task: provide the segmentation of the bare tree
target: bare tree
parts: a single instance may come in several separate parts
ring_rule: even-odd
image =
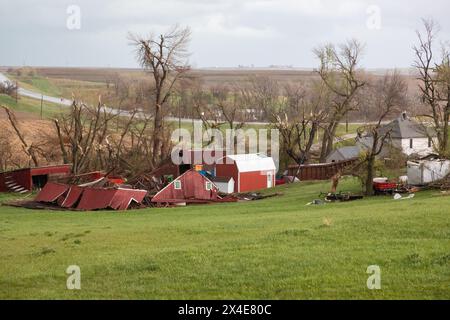
[[[315,84],[309,87],[299,84],[287,84],[284,89],[284,97],[283,102],[278,108],[278,110],[272,113],[272,125],[279,130],[282,141],[282,146],[287,155],[299,165],[306,163],[310,158],[311,149],[320,126],[326,117],[326,112],[324,107],[326,100],[326,91],[323,86]]]
[[[432,20],[423,20],[425,30],[423,34],[418,30],[417,33],[419,44],[413,48],[417,59],[414,64],[420,75],[418,79],[420,82],[419,86],[423,103],[429,107],[430,112],[421,116],[430,119],[435,132],[437,136],[438,144],[436,148],[441,157],[449,157],[449,132],[450,110],[450,52],[448,46],[442,44],[442,52],[439,58],[436,58],[435,50],[434,46],[438,30],[436,23]]]
[[[340,123],[347,115],[351,111],[357,109],[354,100],[355,95],[359,89],[363,87],[365,83],[359,78],[357,70],[363,49],[363,45],[356,40],[350,40],[337,48],[331,44],[315,49],[314,52],[320,62],[317,72],[324,83],[327,87],[334,95],[330,105],[331,112],[329,112],[328,124],[324,129],[324,133],[321,150],[320,161],[324,162],[327,156],[331,153],[333,146],[337,128]]]
[[[267,121],[279,103],[280,93],[280,86],[278,82],[268,77],[255,75],[249,78],[249,86],[236,86],[239,90],[248,108],[259,121]]]
[[[187,48],[191,33],[189,28],[182,28],[175,26],[167,32],[158,36],[142,37],[131,33],[129,37],[136,49],[137,58],[142,68],[149,71],[152,75],[154,82],[153,102],[154,112],[153,147],[152,151],[154,164],[161,161],[162,150],[163,118],[163,108],[167,102],[173,90],[175,84],[182,74],[188,70],[187,59],[188,55]]]
[[[115,116],[106,111],[101,102],[94,108],[78,102],[74,100],[69,114],[60,116],[59,118],[54,120],[57,136],[58,134],[59,144],[63,157],[65,163],[72,163],[72,170],[74,174],[82,173],[90,169],[102,168],[102,164],[96,166],[94,163],[104,147],[106,148],[106,141],[109,131],[109,123]]]
[[[364,136],[371,137],[370,144],[362,154],[358,167],[362,169],[364,173],[362,179],[364,180],[365,192],[368,195],[373,195],[373,190],[372,183],[374,176],[374,171],[376,159],[382,152],[386,142],[391,134],[391,130],[382,130],[382,123],[395,112],[397,112],[406,105],[406,98],[407,86],[404,80],[396,70],[391,74],[387,74],[382,78],[370,83],[364,91],[365,95],[365,108],[376,110],[378,114],[376,123],[364,126],[358,129],[358,136]]]
[[[243,128],[245,124],[244,118],[244,114],[246,105],[244,100],[236,85],[232,86],[225,85],[221,86],[217,86],[211,89],[211,93],[213,101],[214,106],[229,129],[239,130]]]
[[[213,89],[214,93],[205,89],[204,89],[201,83],[197,81],[194,84],[191,89],[192,97],[192,107],[198,116],[201,120],[203,125],[206,130],[210,129],[213,130],[220,130],[221,126],[225,124],[221,110],[219,107],[214,101],[213,95],[217,94],[221,92],[222,88],[217,88]],[[210,139],[206,144],[209,145],[214,142],[214,135],[212,135]]]
[[[17,120],[13,112],[9,108],[5,106],[1,106],[5,111],[7,115],[9,121],[16,134],[20,141],[21,142],[23,151],[28,155],[34,166],[39,166],[38,157],[37,153],[39,153],[37,149],[33,144],[29,144],[26,140],[24,135],[21,131]]]

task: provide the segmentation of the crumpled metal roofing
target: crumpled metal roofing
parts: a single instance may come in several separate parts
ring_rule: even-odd
[[[70,187],[68,185],[51,182],[48,182],[37,196],[35,200],[39,202],[45,202],[52,203],[58,200],[58,198],[62,196],[68,191]]]
[[[66,197],[65,198],[61,205],[61,207],[66,208],[71,208],[75,206],[78,202],[84,190],[82,187],[73,185],[71,185]]]
[[[119,188],[117,189],[93,188],[83,187],[72,185],[71,186],[63,184],[48,182],[35,199],[36,202],[56,203],[64,208],[75,208],[79,210],[96,210],[103,209],[126,210],[133,202],[138,203],[142,203],[147,193],[147,190],[140,190]]]
[[[133,201],[137,203],[141,203],[146,195],[147,194],[147,190],[123,189],[122,188],[116,189],[107,189],[89,188],[85,188],[82,195],[81,199],[76,209],[87,210],[95,210],[102,209],[111,208],[115,210],[126,210]]]

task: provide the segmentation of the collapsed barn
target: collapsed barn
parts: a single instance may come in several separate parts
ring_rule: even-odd
[[[141,204],[147,194],[147,190],[141,190],[122,188],[105,188],[83,187],[52,182],[48,182],[38,195],[35,200],[37,202],[50,204],[54,204],[66,209],[89,210],[111,209],[118,210],[126,210],[131,206]]]

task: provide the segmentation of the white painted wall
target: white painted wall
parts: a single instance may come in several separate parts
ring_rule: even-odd
[[[229,194],[234,192],[234,180],[232,177],[228,183],[224,182],[215,182],[214,184],[216,185],[220,192]]]
[[[401,148],[406,155],[417,154],[422,155],[424,156],[434,152],[433,146],[433,142],[430,148],[428,145],[429,145],[429,139],[427,138],[413,138],[413,148],[410,148],[410,139],[402,139],[401,142]]]
[[[428,147],[428,138],[413,138],[413,148],[410,148],[410,139],[393,139],[386,141],[386,143],[383,151],[380,156],[386,157],[389,156],[389,147],[394,147],[401,150],[404,154],[408,155],[414,154],[418,154],[424,156],[435,152],[433,146],[437,144],[437,138],[433,138],[433,142],[431,146],[432,147]],[[370,137],[364,137],[359,140],[357,144],[363,148],[367,148],[367,146],[371,146],[373,139]]]

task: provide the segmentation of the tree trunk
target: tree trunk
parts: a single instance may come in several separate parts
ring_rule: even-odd
[[[374,169],[374,164],[375,158],[371,155],[370,155],[367,161],[367,174],[365,186],[366,192],[365,192],[367,196],[372,196],[374,193],[373,187]]]
[[[326,161],[326,157],[332,152],[337,128],[339,121],[332,121],[327,127],[324,134],[322,141],[321,153],[319,162],[323,163]]]
[[[162,125],[163,123],[161,108],[161,107],[160,103],[156,105],[155,114],[154,124],[153,141],[153,146],[152,151],[153,155],[153,165],[157,165],[160,160],[161,146]]]

